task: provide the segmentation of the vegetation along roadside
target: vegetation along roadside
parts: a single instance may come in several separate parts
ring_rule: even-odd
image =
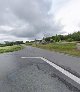
[[[0,47],[0,53],[3,53],[16,51],[23,49],[25,47],[22,45],[12,45],[14,46],[10,46]]]
[[[26,45],[30,45],[36,47],[49,50],[51,51],[55,51],[67,54],[71,55],[78,56],[80,57],[80,31],[76,32],[72,33],[74,34],[62,35],[57,35],[50,37],[45,37],[41,40],[37,40],[29,42],[26,42]]]

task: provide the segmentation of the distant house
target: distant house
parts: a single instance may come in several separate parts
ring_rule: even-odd
[[[41,44],[42,42],[42,44],[46,44],[45,38],[43,37]]]

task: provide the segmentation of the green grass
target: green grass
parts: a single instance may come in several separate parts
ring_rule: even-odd
[[[46,49],[51,51],[55,51],[63,53],[72,55],[76,56],[80,56],[80,51],[76,49],[76,43],[52,43],[43,45],[41,44],[37,44],[37,47],[36,45],[32,45],[39,48],[41,48]]]
[[[25,45],[26,45],[30,46],[34,44],[32,43],[25,43]]]
[[[0,47],[0,53],[3,53],[16,51],[20,50],[24,47],[21,45],[12,45],[14,46],[10,46]]]

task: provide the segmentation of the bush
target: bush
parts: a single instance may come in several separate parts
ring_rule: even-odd
[[[74,40],[72,38],[68,38],[67,40],[68,42],[72,42]]]

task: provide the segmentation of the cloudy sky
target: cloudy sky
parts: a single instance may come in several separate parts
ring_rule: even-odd
[[[57,34],[63,34],[72,33],[72,32],[80,30],[80,0],[0,0],[0,41],[9,40],[13,41],[14,40],[29,40],[40,39],[44,36],[49,36]]]

